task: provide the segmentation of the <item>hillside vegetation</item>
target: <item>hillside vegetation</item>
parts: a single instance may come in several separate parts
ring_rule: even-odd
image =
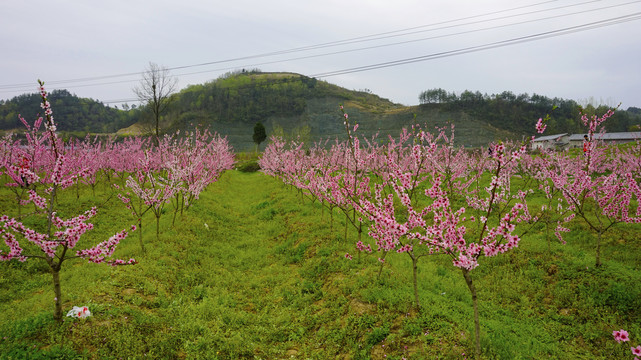
[[[50,104],[57,109],[56,118],[59,124],[58,130],[83,138],[88,133],[115,133],[118,129],[129,126],[140,119],[141,113],[136,109],[131,109],[127,111],[109,107],[96,100],[78,97],[65,90],[55,90],[50,93]],[[40,94],[35,93],[21,95],[6,101],[0,100],[0,130],[24,129],[24,125],[19,121],[19,114],[31,124],[41,112],[40,101]]]
[[[352,121],[359,123],[360,136],[370,138],[376,134],[385,142],[387,135],[396,136],[401,128],[413,124],[421,124],[428,131],[454,123],[456,130],[455,144],[470,147],[479,147],[496,140],[509,138],[516,139],[533,135],[534,125],[539,118],[551,114],[547,133],[580,132],[582,127],[577,121],[581,107],[574,101],[537,95],[515,94],[508,91],[491,95],[468,91],[458,95],[439,89],[427,90],[418,95],[421,105],[410,107],[394,103],[369,92],[349,90],[317,79],[294,73],[264,73],[256,70],[248,71],[243,70],[227,74],[205,84],[191,85],[172,96],[172,101],[167,113],[161,118],[163,131],[171,133],[196,127],[207,128],[227,137],[236,151],[253,150],[252,129],[258,120],[265,125],[268,136],[277,135],[310,143],[323,140],[343,139],[345,135],[339,105],[343,104]],[[151,132],[151,114],[143,107],[112,108],[94,100],[79,98],[64,90],[51,92],[52,105],[58,110],[56,115],[60,130],[82,137],[87,133],[117,133],[121,135],[143,135]],[[31,94],[0,102],[0,130],[23,128],[18,118],[19,113],[30,121],[35,118],[38,107],[38,95]],[[641,109],[630,108],[626,110],[619,109],[606,126],[608,131],[632,131],[641,124]],[[603,108],[588,107],[585,111],[603,113]]]

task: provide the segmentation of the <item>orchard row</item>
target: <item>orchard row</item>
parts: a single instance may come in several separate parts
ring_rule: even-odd
[[[156,139],[155,144],[143,138],[129,138],[121,142],[101,141],[87,137],[82,141],[64,142],[57,136],[53,113],[42,82],[39,83],[44,115],[32,125],[20,118],[26,128],[26,143],[21,143],[8,134],[0,141],[0,170],[9,181],[6,185],[15,193],[18,217],[0,216],[0,232],[7,249],[0,247],[0,261],[36,259],[45,261],[51,270],[55,296],[54,319],[62,320],[62,300],[59,275],[62,264],[69,259],[81,258],[93,263],[108,263],[112,265],[131,265],[136,263],[135,259],[111,259],[116,247],[131,232],[142,226],[142,215],[151,210],[156,217],[156,232],[165,205],[173,200],[175,206],[174,217],[188,207],[210,183],[215,182],[223,171],[232,167],[234,155],[226,139],[214,134],[199,131]],[[94,207],[72,218],[63,219],[58,216],[56,197],[60,191],[80,182],[86,183],[94,189],[100,175],[111,183],[117,179],[121,183],[112,185],[124,207],[130,209],[135,226],[124,226],[123,230],[92,247],[78,250],[76,246],[86,232],[94,228],[88,221],[98,213]],[[23,223],[25,217],[44,217],[47,225],[42,228],[31,228]],[[22,207],[32,202],[36,211],[22,215]],[[139,231],[140,245],[144,253],[143,232]]]
[[[403,254],[412,263],[415,305],[420,306],[417,283],[417,265],[420,259],[433,254],[442,254],[451,258],[453,266],[460,270],[473,299],[477,356],[480,352],[479,321],[477,295],[471,271],[477,267],[481,258],[497,256],[517,247],[522,238],[536,226],[545,225],[546,234],[553,229],[558,240],[563,241],[562,233],[569,231],[568,223],[578,218],[586,222],[594,234],[597,267],[601,265],[600,247],[603,234],[618,223],[641,223],[640,191],[641,173],[641,144],[619,148],[599,143],[594,135],[614,111],[610,111],[600,117],[583,115],[582,120],[587,129],[588,139],[583,153],[557,152],[527,153],[529,140],[522,143],[499,142],[491,144],[486,151],[471,151],[454,146],[454,129],[439,129],[433,134],[418,127],[403,130],[397,139],[360,139],[357,133],[358,125],[350,124],[348,115],[343,113],[347,141],[316,145],[307,148],[301,143],[288,143],[273,137],[260,162],[263,171],[278,177],[330,210],[341,209],[360,235],[354,250],[367,253],[378,252],[381,265],[391,253]],[[373,242],[362,241],[361,234],[365,227]],[[540,119],[536,127],[540,134],[545,130],[545,119]]]

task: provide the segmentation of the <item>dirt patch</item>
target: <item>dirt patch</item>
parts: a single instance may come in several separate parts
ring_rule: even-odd
[[[286,355],[289,357],[294,357],[300,352],[297,349],[293,348],[286,351]]]
[[[356,299],[352,299],[349,304],[349,309],[350,313],[358,314],[360,315],[374,313],[375,309],[376,311],[376,306],[373,304],[363,302]]]
[[[566,316],[572,315],[572,309],[564,308],[563,308],[559,310],[559,315]]]
[[[135,294],[136,292],[136,290],[132,288],[127,288],[123,290],[122,289],[122,294],[130,296]]]

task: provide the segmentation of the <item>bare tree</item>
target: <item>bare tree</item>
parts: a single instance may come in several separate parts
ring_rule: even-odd
[[[157,146],[159,142],[159,126],[161,113],[164,113],[171,100],[170,96],[175,91],[177,84],[177,78],[172,77],[166,67],[150,62],[148,68],[142,74],[142,78],[139,84],[133,90],[140,101],[148,106],[152,111],[155,128],[155,140]]]

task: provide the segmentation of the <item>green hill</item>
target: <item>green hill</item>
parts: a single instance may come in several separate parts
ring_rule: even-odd
[[[468,115],[464,111],[444,109],[438,106],[419,106],[407,107],[367,92],[348,90],[329,83],[293,73],[271,73],[243,72],[229,75],[207,84],[190,86],[176,95],[171,109],[165,118],[165,129],[182,129],[197,126],[205,126],[226,136],[237,151],[254,149],[251,135],[254,124],[259,121],[265,125],[268,135],[276,134],[292,139],[298,138],[307,143],[329,139],[346,137],[339,105],[343,105],[351,121],[359,124],[358,134],[368,138],[377,133],[379,138],[386,139],[388,135],[398,136],[401,128],[417,122],[428,130],[444,126],[451,122],[456,125],[456,143],[468,146],[482,146],[493,139],[519,136],[518,134],[500,129]]]
[[[564,132],[572,133],[585,131],[579,119],[582,108],[575,101],[528,94],[516,95],[508,91],[498,94],[489,95],[466,91],[459,95],[440,89],[427,90],[418,95],[422,105],[408,107],[394,103],[369,92],[349,90],[329,83],[295,73],[268,73],[244,70],[239,72],[229,73],[213,81],[200,85],[193,85],[174,95],[173,104],[164,119],[164,128],[168,130],[187,129],[197,126],[206,127],[226,136],[237,151],[254,150],[252,139],[253,126],[259,121],[265,125],[268,136],[275,134],[292,139],[300,139],[306,143],[346,137],[339,105],[343,105],[351,121],[359,124],[359,136],[370,138],[377,133],[380,139],[386,140],[388,135],[396,137],[402,128],[415,123],[430,131],[451,124],[455,124],[455,143],[460,146],[479,147],[499,139],[518,139],[534,135],[535,124],[539,118],[551,115],[547,130],[549,134]],[[628,131],[641,124],[641,109],[630,108],[626,111],[619,109],[606,125],[608,131]],[[589,113],[605,113],[607,106],[589,106],[582,111]]]
[[[70,132],[78,136],[83,136],[87,133],[114,133],[120,128],[129,126],[139,120],[141,112],[135,109],[127,111],[109,107],[96,100],[78,97],[65,90],[54,90],[49,95],[50,102],[55,113],[55,117],[59,131]],[[28,122],[32,124],[41,111],[40,103],[41,99],[39,94],[33,93],[18,96],[6,101],[0,100],[0,130],[25,129],[18,116],[19,114]]]
[[[340,104],[344,105],[351,121],[359,124],[358,136],[369,138],[378,133],[380,139],[386,140],[388,135],[396,137],[402,128],[415,123],[430,131],[451,123],[455,125],[455,144],[470,147],[479,147],[498,139],[517,139],[535,134],[534,126],[538,118],[551,114],[547,134],[584,132],[580,119],[581,108],[575,101],[527,94],[516,95],[508,91],[491,95],[468,91],[459,95],[440,89],[427,90],[418,95],[422,105],[408,107],[394,103],[369,92],[349,90],[324,81],[293,73],[271,73],[243,70],[229,73],[205,84],[192,85],[171,96],[171,105],[161,119],[162,132],[192,129],[196,127],[207,128],[227,137],[236,151],[247,151],[255,148],[252,138],[254,124],[259,121],[265,125],[268,137],[275,134],[309,143],[345,138],[342,115],[339,109]],[[151,133],[151,113],[142,107],[124,110],[108,107],[96,100],[79,98],[63,89],[52,92],[50,97],[60,130],[83,136],[87,133],[117,133],[121,135],[138,135]],[[37,94],[25,94],[7,101],[0,101],[0,130],[22,129],[17,115],[21,114],[29,121],[33,121],[39,108]],[[620,108],[606,124],[607,131],[630,131],[641,125],[641,109],[630,108],[624,111]],[[587,113],[604,113],[607,107],[587,107]]]

